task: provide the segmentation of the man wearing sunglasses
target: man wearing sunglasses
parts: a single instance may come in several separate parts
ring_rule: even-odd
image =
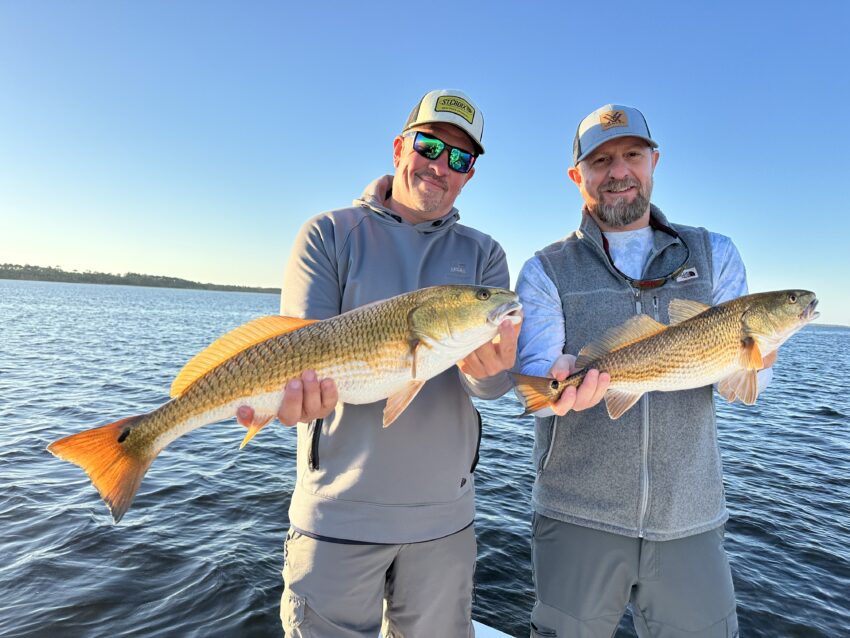
[[[535,428],[532,546],[536,601],[531,618],[531,636],[612,636],[629,601],[632,605],[635,626],[640,636],[732,637],[738,635],[733,585],[728,561],[722,546],[724,524],[727,519],[711,386],[683,392],[649,392],[617,421],[611,420],[601,402],[610,380],[607,374],[592,370],[578,390],[568,388],[554,408],[536,413]],[[523,267],[516,286],[526,312],[517,361],[523,373],[563,379],[574,370],[575,353],[609,329],[642,312],[667,325],[669,300],[680,297],[714,305],[747,293],[746,271],[738,252],[730,238],[698,228],[671,223],[650,200],[659,152],[643,115],[635,108],[606,104],[582,120],[574,137],[573,165],[567,172],[585,200],[579,230],[538,252]],[[760,387],[770,379],[769,370],[759,372]]]
[[[453,368],[427,382],[412,403],[387,430],[382,427],[383,402],[364,405],[338,404],[333,379],[318,380],[312,371],[289,383],[277,418],[291,426],[298,421],[297,482],[289,512],[291,526],[285,545],[281,617],[286,637],[375,638],[381,628],[385,638],[459,638],[472,635],[471,602],[475,557],[473,470],[477,461],[482,422],[469,397],[496,398],[512,387],[506,372],[514,363],[518,328],[503,322],[497,343],[485,344]],[[474,173],[475,159],[482,154],[483,115],[470,98],[458,90],[431,91],[420,100],[393,143],[394,173],[374,180],[351,207],[320,214],[303,225],[287,263],[282,290],[281,314],[321,320],[390,296],[437,284],[473,284],[509,287],[509,275],[503,249],[490,236],[460,224],[455,200]],[[252,423],[254,415],[243,406],[239,417],[244,426]]]

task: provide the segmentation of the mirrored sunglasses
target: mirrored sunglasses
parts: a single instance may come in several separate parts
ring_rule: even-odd
[[[448,160],[448,165],[450,169],[460,173],[468,173],[475,161],[476,155],[458,148],[450,146],[438,138],[420,131],[411,131],[403,135],[406,137],[414,135],[413,146],[414,150],[420,155],[432,161],[438,159],[445,149],[449,151]]]

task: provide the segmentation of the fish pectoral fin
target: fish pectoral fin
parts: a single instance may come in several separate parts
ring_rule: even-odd
[[[274,418],[274,415],[262,416],[255,415],[254,421],[251,425],[245,426],[248,430],[240,445],[240,449],[244,448],[247,443],[263,428]]]
[[[609,389],[605,395],[606,406],[609,416],[612,420],[616,420],[632,407],[642,397],[643,393],[632,393],[619,390],[615,390]]]
[[[754,404],[758,395],[758,383],[756,370],[739,370],[717,383],[717,392],[729,402],[739,399],[744,403],[748,405]]]
[[[681,323],[694,317],[709,309],[711,307],[696,301],[676,298],[670,301],[668,308],[668,314],[670,321],[670,325],[675,325]]]
[[[417,379],[418,361],[418,357],[423,347],[429,347],[424,342],[415,337],[410,339],[409,343],[411,363],[411,375],[412,379]]]
[[[755,339],[751,337],[747,337],[742,341],[742,345],[739,362],[742,368],[749,370],[761,370],[764,366],[763,358],[758,344]]]
[[[654,320],[650,316],[641,314],[631,318],[622,324],[606,331],[600,339],[585,346],[579,353],[575,365],[576,369],[584,368],[603,356],[611,352],[622,348],[666,330],[667,326]]]
[[[243,351],[256,344],[276,336],[297,330],[316,321],[282,316],[267,316],[255,319],[234,329],[220,337],[190,360],[182,369],[172,383],[170,395],[175,398],[183,394],[188,387],[206,373]]]
[[[514,390],[517,397],[526,409],[521,416],[531,414],[551,405],[559,398],[562,391],[558,389],[558,383],[556,379],[512,373],[510,375],[514,384]]]
[[[424,385],[426,381],[412,379],[405,385],[403,389],[388,397],[386,405],[383,412],[383,427],[385,428],[390,426],[407,407]]]

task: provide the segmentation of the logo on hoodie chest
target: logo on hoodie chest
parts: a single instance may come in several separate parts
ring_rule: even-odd
[[[467,267],[465,263],[459,262],[451,262],[449,274],[454,277],[464,277],[467,273]]]

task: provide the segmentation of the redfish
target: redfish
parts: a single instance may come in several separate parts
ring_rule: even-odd
[[[581,350],[576,361],[577,371],[563,380],[517,374],[512,375],[516,389],[529,414],[556,402],[567,387],[580,385],[590,368],[609,373],[611,381],[604,398],[610,419],[617,419],[634,405],[645,392],[686,390],[718,383],[718,392],[730,402],[738,398],[746,404],[753,404],[758,396],[757,371],[764,367],[763,358],[773,352],[793,334],[818,316],[816,294],[803,290],[785,290],[747,295],[712,307],[693,301],[674,299],[669,304],[670,326],[661,324],[647,315],[638,315],[605,333],[602,338]]]
[[[425,288],[351,310],[328,320],[312,321],[279,316],[258,318],[222,336],[188,362],[171,385],[172,400],[148,413],[129,417],[57,440],[48,446],[50,453],[83,467],[118,523],[129,507],[147,470],[158,454],[175,439],[202,426],[234,417],[239,406],[251,405],[260,424],[250,427],[242,446],[276,415],[286,381],[300,377],[304,370],[315,370],[320,378],[334,378],[341,402],[360,404],[388,399],[383,412],[383,427],[389,426],[413,400],[426,381],[454,365],[478,347],[494,339],[503,320],[521,321],[521,306],[514,291],[477,286],[449,285]]]

